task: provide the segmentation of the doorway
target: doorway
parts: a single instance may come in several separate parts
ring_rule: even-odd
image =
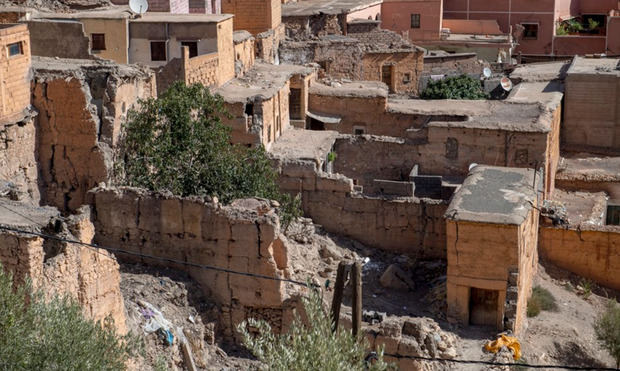
[[[470,292],[469,319],[470,325],[497,326],[497,314],[499,295],[499,291],[495,290],[487,290],[471,287]]]
[[[383,65],[381,69],[381,81],[387,85],[391,93],[393,91],[392,80],[392,65]]]

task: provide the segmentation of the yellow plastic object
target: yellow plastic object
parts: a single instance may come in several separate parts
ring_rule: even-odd
[[[485,346],[485,350],[493,353],[497,353],[501,348],[502,346],[506,346],[508,348],[512,350],[514,360],[520,360],[521,356],[520,344],[517,338],[508,336],[502,334],[498,339],[493,341],[489,341]]]

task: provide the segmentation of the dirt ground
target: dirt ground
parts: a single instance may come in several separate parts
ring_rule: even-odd
[[[369,314],[378,313],[386,318],[404,316],[429,318],[437,322],[442,330],[456,336],[456,353],[458,359],[511,362],[510,354],[498,356],[483,351],[484,344],[498,335],[496,329],[481,327],[464,327],[448,323],[445,317],[446,306],[445,297],[446,262],[442,260],[418,261],[411,257],[391,254],[365,246],[356,241],[328,234],[307,219],[291,227],[287,233],[292,278],[311,281],[323,287],[326,307],[331,303],[338,263],[343,260],[363,262],[363,310]],[[139,310],[141,300],[146,301],[159,309],[170,322],[202,341],[192,341],[193,356],[200,359],[199,367],[210,370],[238,370],[257,369],[260,364],[244,351],[226,344],[217,344],[217,306],[201,295],[201,289],[184,273],[168,270],[148,269],[144,266],[124,265],[122,269],[122,289],[128,314],[128,327],[145,338],[146,354],[139,361],[140,369],[155,369],[156,365],[164,363],[171,369],[183,369],[183,355],[178,344],[167,346],[160,335],[144,333],[145,319]],[[522,361],[535,364],[562,364],[597,367],[614,365],[612,359],[595,340],[592,323],[604,307],[608,296],[618,295],[555,268],[540,266],[534,283],[548,290],[555,298],[559,309],[554,312],[541,312],[538,316],[527,319],[526,328],[519,337],[523,355]],[[398,266],[412,280],[414,289],[382,287],[379,279],[391,264]],[[467,370],[483,370],[485,366],[447,363],[434,369]],[[346,317],[350,317],[351,289],[347,285],[341,313]]]

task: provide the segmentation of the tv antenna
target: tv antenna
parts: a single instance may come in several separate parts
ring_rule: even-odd
[[[145,13],[148,9],[148,4],[147,0],[130,0],[129,2],[129,6],[132,12],[133,12],[140,16],[141,15]]]

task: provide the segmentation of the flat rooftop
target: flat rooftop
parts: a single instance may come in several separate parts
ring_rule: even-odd
[[[586,155],[585,157],[575,156],[567,158],[563,157],[560,161],[556,175],[556,179],[561,180],[576,180],[590,182],[620,182],[620,157],[598,157],[594,155]]]
[[[607,75],[620,77],[620,59],[616,58],[585,58],[576,56],[567,72],[568,75],[577,74],[584,74]]]
[[[313,72],[314,68],[297,65],[286,64],[274,65],[262,62],[257,62],[243,77],[234,79],[214,90],[220,94],[227,103],[243,103],[259,99],[264,100],[272,98],[289,81],[292,76],[297,75],[307,76]]]
[[[551,80],[553,81],[535,82],[521,82],[514,87],[506,101],[518,103],[540,103],[546,106],[550,109],[554,109],[560,105],[564,94],[564,84],[558,80]]]
[[[384,83],[376,81],[355,81],[351,82],[331,81],[327,81],[325,82],[317,82],[312,84],[309,90],[309,94],[324,96],[347,97],[359,97],[363,98],[380,97],[388,97],[388,87]]]
[[[464,120],[454,121],[432,121],[427,124],[431,127],[456,127],[486,129],[503,130],[519,132],[549,132],[551,128],[552,113],[542,103],[522,103],[494,100],[433,100],[411,99],[389,99],[387,111],[393,113],[435,116],[460,116]]]
[[[452,33],[445,38],[440,41],[446,43],[457,43],[480,44],[485,44],[489,43],[496,44],[508,43],[510,39],[509,40],[509,35],[488,35],[466,34],[458,34]]]
[[[510,75],[511,78],[523,81],[532,82],[537,82],[554,80],[559,79],[564,79],[567,71],[570,66],[570,61],[552,61],[554,62],[531,63],[518,65]]]
[[[303,0],[295,2],[290,2],[282,5],[282,17],[299,17],[323,14],[331,15],[346,14],[365,9],[375,5],[381,4],[384,0]]]
[[[537,192],[541,184],[541,174],[536,172],[532,169],[500,167],[478,165],[472,169],[462,185],[455,194],[445,214],[445,218],[456,221],[466,221],[482,223],[520,225],[524,222],[532,207],[532,203],[537,204]]]
[[[231,14],[181,14],[158,12],[150,12],[134,18],[134,13],[130,10],[128,6],[118,6],[113,8],[67,13],[41,12],[33,13],[32,19],[125,19],[129,19],[130,22],[134,23],[219,23],[234,16]]]
[[[282,134],[271,147],[269,151],[272,156],[285,162],[289,161],[310,160],[320,163],[325,159],[333,146],[339,134],[338,132],[332,131],[322,131],[299,129],[291,127]]]
[[[591,225],[605,225],[604,217],[607,205],[607,194],[604,192],[572,192],[556,188],[553,194],[553,201],[558,201],[562,203],[566,210],[566,216],[570,225],[590,224]]]
[[[87,71],[91,71],[95,70],[112,72],[120,77],[143,76],[150,76],[152,73],[148,67],[126,64],[118,64],[112,61],[101,59],[70,59],[32,56],[32,70],[38,75],[44,74],[53,75],[65,75],[63,76],[79,75]]]

